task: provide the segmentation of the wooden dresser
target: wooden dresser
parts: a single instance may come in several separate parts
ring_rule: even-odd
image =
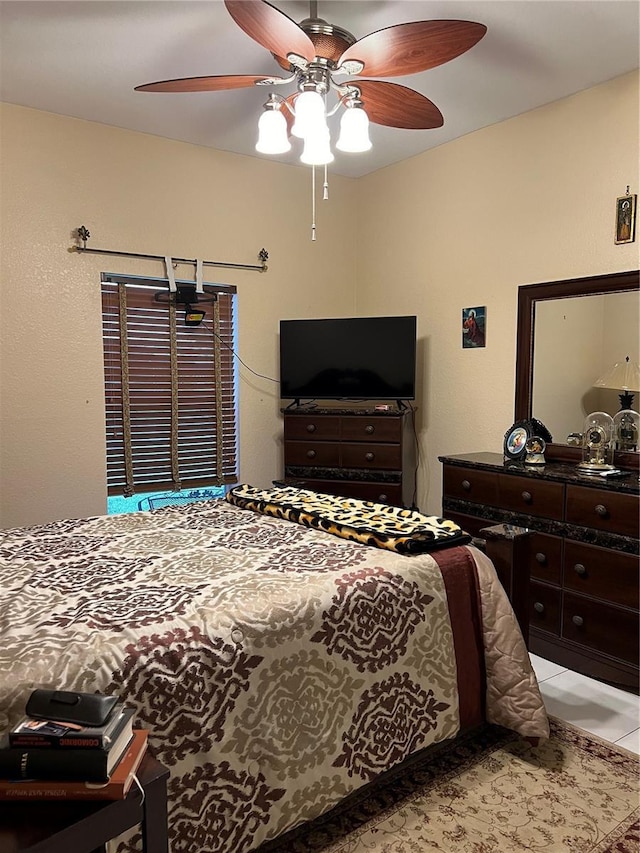
[[[312,409],[284,409],[284,483],[322,492],[407,507],[413,506],[415,498],[415,436],[413,418],[414,409],[398,410],[316,408]]]
[[[443,513],[475,537],[489,523],[510,523],[535,531],[527,540],[527,567],[531,577],[529,601],[530,651],[573,670],[639,692],[639,541],[640,497],[637,471],[625,479],[608,479],[580,474],[573,464],[550,462],[540,468],[504,461],[502,455],[492,452],[439,457],[443,465]]]

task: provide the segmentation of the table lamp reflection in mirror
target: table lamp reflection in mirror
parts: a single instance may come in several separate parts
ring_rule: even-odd
[[[634,394],[640,391],[640,363],[630,361],[628,354],[624,361],[615,363],[613,367],[594,382],[594,387],[609,389],[620,391],[619,397],[621,410],[632,409]]]

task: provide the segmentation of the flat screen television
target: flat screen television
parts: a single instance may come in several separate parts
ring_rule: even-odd
[[[293,319],[280,321],[280,393],[282,399],[383,400],[414,400],[415,394],[417,316],[392,316],[331,319]]]

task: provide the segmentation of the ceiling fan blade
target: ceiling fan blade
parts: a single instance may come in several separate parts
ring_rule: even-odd
[[[412,89],[393,83],[369,80],[355,80],[349,82],[360,89],[364,109],[372,122],[391,127],[409,129],[432,129],[443,126],[444,120],[439,109],[426,97]]]
[[[162,92],[196,92],[230,90],[254,86],[258,81],[269,79],[266,75],[222,75],[220,76],[211,76],[182,78],[145,84],[135,87],[135,91]]]
[[[257,43],[278,56],[285,57],[290,53],[295,53],[310,62],[315,58],[315,49],[313,43],[297,23],[280,11],[263,0],[224,0],[226,8],[239,27]]]
[[[348,60],[358,60],[364,63],[363,74],[369,77],[378,76],[401,76],[426,70],[450,61],[473,47],[488,31],[485,25],[473,22],[452,20],[435,20],[400,24],[377,31],[364,37],[349,47],[341,56],[339,65]]]

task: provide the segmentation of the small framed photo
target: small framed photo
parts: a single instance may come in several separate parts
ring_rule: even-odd
[[[617,198],[616,205],[615,244],[621,244],[633,242],[635,238],[636,202],[637,198],[636,194],[631,195],[627,195]]]
[[[533,428],[530,420],[522,420],[514,423],[505,434],[504,438],[503,453],[506,460],[519,461],[523,459],[527,452],[526,446],[529,439],[533,437]]]
[[[477,348],[486,346],[486,306],[476,306],[478,307],[462,308],[462,348]]]

